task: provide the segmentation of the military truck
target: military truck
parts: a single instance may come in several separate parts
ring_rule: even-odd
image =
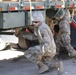
[[[11,35],[16,34],[14,35],[18,37],[18,45],[17,43],[18,47],[25,49],[26,48],[27,48],[32,45],[37,44],[38,44],[37,40],[34,41],[25,39],[21,36],[24,35],[22,34],[27,35],[30,37],[30,33],[33,33],[33,29],[32,18],[32,13],[35,11],[41,11],[43,14],[45,18],[45,22],[49,23],[48,22],[48,20],[52,18],[53,18],[57,11],[57,9],[64,8],[65,8],[69,9],[72,15],[72,17],[74,16],[74,12],[76,9],[75,10],[76,6],[76,0],[0,0],[0,35]],[[75,32],[76,34],[76,30],[75,26],[76,26],[75,22],[72,22],[71,29],[71,33],[72,43],[73,47],[76,47],[76,37]]]

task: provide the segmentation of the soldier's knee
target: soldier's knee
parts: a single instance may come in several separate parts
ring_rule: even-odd
[[[50,53],[49,58],[52,59],[53,59],[53,58],[56,54],[56,52],[52,52],[54,53]]]
[[[55,56],[57,53],[57,52],[55,48],[52,53],[54,54],[51,55]]]
[[[31,54],[28,54],[30,53],[26,51],[24,54],[24,55],[28,60],[31,56]]]

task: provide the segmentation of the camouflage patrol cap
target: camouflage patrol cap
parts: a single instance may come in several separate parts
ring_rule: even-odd
[[[44,20],[44,18],[41,12],[40,11],[36,11],[33,13],[32,20],[33,21],[39,21],[43,22]]]

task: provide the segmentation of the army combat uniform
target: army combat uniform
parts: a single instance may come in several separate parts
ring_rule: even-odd
[[[34,32],[33,36],[30,37],[26,36],[25,35],[25,39],[26,37],[31,40],[35,40],[35,38],[38,39],[39,43],[39,45],[32,47],[31,47],[26,51],[25,52],[25,57],[33,62],[35,62],[40,65],[37,66],[39,66],[44,64],[48,64],[51,60],[56,54],[56,48],[55,43],[53,37],[53,35],[49,27],[47,26],[49,25],[44,24],[46,23],[42,21],[41,20],[40,17],[41,16],[37,17],[38,18],[39,20],[37,20],[42,22],[40,23],[41,24],[37,26],[39,27],[34,27]],[[45,69],[46,70],[50,69],[45,65],[43,66],[45,67],[44,70],[40,70],[40,72],[38,73],[42,73]],[[37,12],[34,13],[34,18],[36,14],[36,16],[37,16]],[[37,21],[36,19],[34,20]],[[41,67],[40,69],[42,69]],[[39,13],[38,14],[39,16]]]
[[[47,57],[48,58],[44,58],[41,60],[46,62],[44,63],[48,63],[50,60],[51,59],[55,56],[56,52],[56,47],[54,41],[52,32],[51,32],[49,27],[44,23],[40,23],[42,24],[37,27],[35,27],[35,36],[38,40],[39,41],[39,45],[32,47],[30,47],[25,53],[26,58],[28,56],[29,59],[33,61],[37,62],[37,56],[40,55]],[[28,55],[28,53],[29,53],[29,54]],[[35,55],[36,55],[36,56],[35,57]],[[30,57],[29,58],[29,56],[30,56]]]
[[[56,54],[56,46],[54,40],[53,35],[49,27],[47,27],[49,26],[45,24],[44,19],[41,13],[41,12],[36,11],[35,13],[34,11],[33,18],[34,20],[32,21],[40,22],[38,26],[36,26],[38,27],[34,26],[34,34],[31,34],[30,37],[26,35],[22,36],[25,38],[29,39],[30,40],[34,40],[38,39],[39,43],[39,45],[34,46],[29,48],[29,49],[25,51],[25,57],[29,60],[36,63],[37,64],[39,69],[39,73],[42,73],[48,70],[49,69],[48,65],[53,58]]]
[[[65,9],[62,11],[64,11],[62,15],[62,18],[58,21],[61,21],[59,23],[59,27],[60,31],[59,29],[59,34],[57,35],[55,39],[57,48],[57,52],[58,50],[59,52],[60,46],[65,47],[68,52],[69,56],[76,56],[76,52],[72,46],[71,45],[70,31],[70,16],[71,18],[69,10]]]

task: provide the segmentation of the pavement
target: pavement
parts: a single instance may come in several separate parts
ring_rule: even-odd
[[[23,56],[25,51],[21,49],[8,49],[10,50],[6,50],[0,51],[0,75],[58,75],[58,71],[55,69],[51,68],[49,71],[42,74],[39,74],[38,72],[38,68],[36,64],[28,60],[24,57]],[[63,74],[60,75],[76,75],[76,58],[69,58],[64,55],[64,54],[61,56],[59,56],[59,59],[62,61],[64,66],[64,70]]]
[[[50,69],[49,71],[42,74],[39,74],[38,72],[38,68],[36,64],[27,60],[26,58],[20,58],[20,59],[16,61],[14,59],[16,58],[8,58],[10,59],[6,59],[0,60],[0,75],[58,75],[58,73],[56,69]],[[70,59],[62,59],[62,61],[64,65],[64,70],[63,74],[60,75],[76,75],[76,60],[73,58]]]
[[[42,74],[39,74],[38,72],[38,68],[36,64],[32,62],[31,62],[24,57],[20,58],[19,59],[15,61],[14,59],[18,58],[19,57],[24,55],[24,51],[22,50],[13,49],[9,49],[9,50],[0,51],[0,75],[58,75],[58,73],[56,69],[50,69],[49,71]],[[76,59],[74,58],[64,58],[60,57],[60,60],[63,62],[64,66],[64,70],[63,74],[60,75],[76,75]],[[17,38],[15,39],[16,38],[12,38],[15,40],[16,43],[17,39]],[[11,39],[10,37],[8,40]],[[4,37],[3,38],[4,40]]]

